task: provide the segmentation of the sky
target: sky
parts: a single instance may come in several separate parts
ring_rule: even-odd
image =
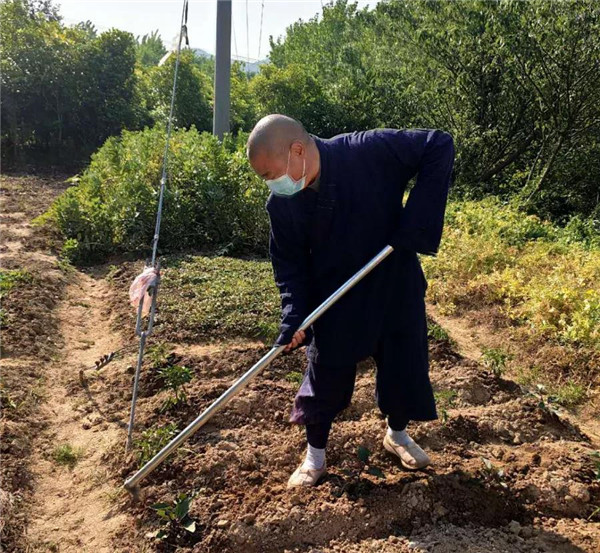
[[[183,0],[57,0],[64,23],[73,24],[90,19],[100,33],[114,27],[142,36],[158,29],[166,48],[173,46],[178,35]],[[262,0],[232,0],[232,33],[231,50],[233,57],[253,60],[266,58],[269,51],[269,35],[276,37],[284,35],[286,27],[300,19],[305,21],[320,13],[325,0],[264,0],[264,10],[262,10]],[[191,48],[199,48],[214,54],[216,37],[216,0],[189,0],[188,33]],[[358,0],[359,9],[368,6],[373,7],[379,0]],[[262,36],[259,43],[261,26],[261,10],[263,15]]]

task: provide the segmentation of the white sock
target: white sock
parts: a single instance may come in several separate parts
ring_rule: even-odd
[[[410,439],[409,435],[407,434],[406,429],[399,431],[392,430],[388,425],[387,432],[388,436],[396,443],[400,445],[406,445],[409,443]]]
[[[325,454],[326,450],[325,448],[321,449],[315,448],[308,444],[307,450],[306,457],[303,463],[304,468],[313,470],[322,468],[325,462]]]

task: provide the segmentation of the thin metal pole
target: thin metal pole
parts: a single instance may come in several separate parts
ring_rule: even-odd
[[[147,335],[144,331],[140,337],[140,341],[138,354],[138,358],[134,382],[128,429],[128,432],[126,446],[126,451],[130,451],[132,444],[132,439],[135,417],[135,411],[139,384],[139,380],[143,358],[144,351]]]
[[[142,315],[142,308],[145,297],[141,298],[138,307],[136,327],[136,335],[140,336],[140,342],[137,365],[135,374],[126,447],[126,451],[130,450],[132,443],[132,437],[135,418],[135,410],[138,392],[139,381],[146,339],[152,332],[154,320],[160,275],[160,263],[157,259],[158,246],[162,216],[163,203],[168,171],[168,158],[177,88],[177,79],[180,62],[181,48],[184,33],[187,41],[188,0],[184,0],[182,9],[180,30],[175,63],[171,101],[167,125],[159,197],[155,227],[155,232],[153,238],[151,266],[155,268],[158,274],[152,292],[152,301],[147,330],[141,331]]]
[[[126,480],[124,485],[126,489],[132,490],[146,477],[171,453],[189,438],[219,410],[223,407],[253,379],[260,372],[272,362],[286,346],[275,346],[252,367],[177,436],[163,448],[137,472],[133,476]],[[332,294],[307,317],[298,330],[305,330],[312,324],[341,297],[393,252],[392,246],[387,246],[353,276]]]
[[[231,85],[230,81],[231,65],[231,36],[232,4],[231,0],[217,0],[217,17],[215,65],[214,105],[213,114],[213,134],[222,140],[224,133],[230,132],[230,89]]]
[[[153,239],[152,266],[154,266],[156,260],[162,215],[162,211],[164,192],[166,186],[168,165],[168,158],[170,139],[172,130],[174,110],[177,86],[177,77],[179,68],[181,48],[184,32],[187,33],[187,29],[186,25],[188,0],[184,0],[182,11],[180,30],[177,49],[172,91],[169,115],[167,125],[167,133],[163,158],[162,174],[160,184],[160,191],[154,237]]]

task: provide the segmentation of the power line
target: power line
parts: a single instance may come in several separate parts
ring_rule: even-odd
[[[259,38],[258,55],[258,59],[260,59],[261,46],[262,42],[262,34],[263,24],[264,4],[264,0],[262,0],[261,7],[260,29]]]
[[[145,294],[141,297],[137,311],[136,333],[140,338],[137,367],[135,373],[126,446],[127,451],[131,450],[135,417],[135,412],[139,382],[145,347],[147,337],[151,335],[153,328],[158,291],[160,280],[160,263],[157,258],[158,252],[158,245],[162,216],[163,202],[168,175],[169,149],[173,124],[175,101],[177,90],[177,79],[180,62],[182,42],[185,36],[186,43],[189,47],[187,32],[188,10],[188,0],[184,0],[183,3],[179,36],[177,47],[169,114],[167,122],[165,146],[163,155],[162,172],[153,241],[152,262],[145,269],[152,268],[155,275],[150,287],[152,291],[152,299],[147,328],[142,330],[143,305],[145,300]]]
[[[248,0],[246,0],[246,76],[248,73],[248,66],[250,63],[250,26],[248,23]]]
[[[247,49],[247,58],[246,71],[248,74],[248,66],[250,58],[249,53],[249,15],[248,0],[246,0],[246,27]]]

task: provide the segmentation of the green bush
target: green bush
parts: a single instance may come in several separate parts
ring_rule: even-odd
[[[561,343],[600,348],[600,292],[597,285],[600,278],[600,250],[595,221],[576,218],[563,227],[558,227],[533,215],[527,215],[510,205],[503,204],[496,198],[490,197],[480,201],[453,201],[448,204],[445,230],[439,254],[436,258],[422,258],[423,266],[429,282],[428,294],[430,299],[440,305],[443,313],[453,313],[459,305],[478,307],[483,303],[500,305],[503,312],[513,321],[529,327],[534,334],[542,334]]]
[[[169,158],[169,176],[164,202],[160,241],[161,252],[188,249],[225,252],[266,253],[268,237],[268,219],[264,206],[269,190],[246,162],[243,140],[229,138],[222,144],[209,133],[200,133],[193,127],[189,130],[175,130],[172,136]],[[111,137],[92,157],[91,163],[78,179],[78,183],[59,197],[40,220],[55,226],[67,241],[64,254],[78,263],[99,261],[114,253],[131,252],[148,253],[153,238],[159,191],[165,132],[157,127],[138,132],[124,131],[120,137]]]

